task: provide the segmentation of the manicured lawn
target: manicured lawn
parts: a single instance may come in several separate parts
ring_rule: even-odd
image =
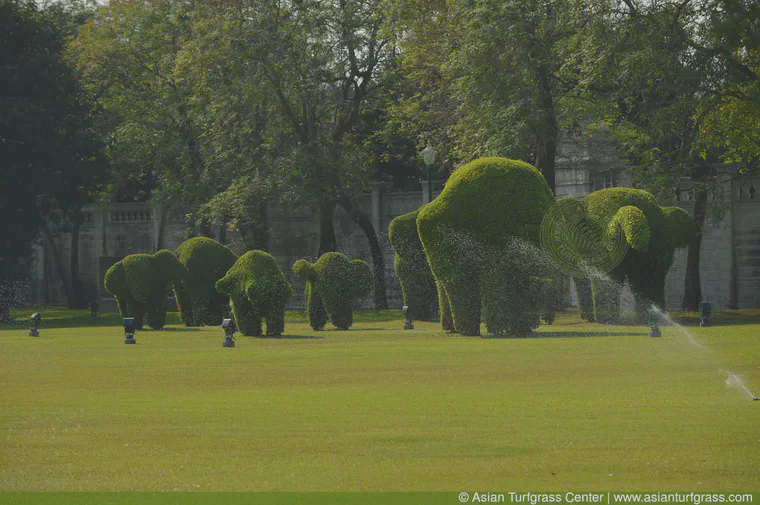
[[[115,314],[92,323],[84,312],[42,310],[46,322],[39,338],[27,337],[27,329],[0,329],[0,491],[221,490],[294,491],[406,490],[421,491],[569,491],[600,490],[755,491],[760,489],[760,403],[724,383],[728,370],[737,373],[755,393],[760,392],[760,327],[757,314],[746,313],[718,315],[712,328],[688,328],[708,349],[695,347],[674,327],[663,328],[663,339],[649,338],[645,327],[592,325],[567,315],[529,339],[460,338],[442,333],[437,324],[417,322],[415,331],[402,331],[398,312],[360,313],[352,330],[312,332],[300,314],[291,314],[284,339],[238,338],[236,349],[222,349],[223,332],[218,328],[188,329],[175,324],[162,331],[139,331],[136,346],[126,346]],[[693,325],[694,315],[683,315]]]

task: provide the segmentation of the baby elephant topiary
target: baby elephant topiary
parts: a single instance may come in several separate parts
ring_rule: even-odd
[[[146,254],[137,254],[128,256],[113,265],[107,272],[104,279],[105,289],[116,297],[117,304],[122,318],[135,317],[135,326],[138,330],[143,328],[143,316],[147,315],[148,323],[151,328],[160,329],[165,325],[167,299],[172,283],[181,281],[186,274],[186,269],[171,251],[161,250],[152,255]]]
[[[419,237],[416,220],[419,213],[419,209],[413,212],[399,216],[391,221],[388,232],[389,240],[395,251],[394,263],[395,271],[401,285],[404,303],[409,309],[413,318],[419,320],[433,320],[437,318],[438,297],[436,283],[428,264],[424,249]]]
[[[262,318],[266,321],[267,336],[278,336],[283,333],[285,324],[284,320],[285,310],[291,295],[291,285],[286,281],[283,273],[272,256],[264,251],[252,250],[241,256],[225,276],[216,283],[217,292],[230,296],[235,320],[241,333],[246,336],[262,336]]]
[[[229,309],[229,296],[216,291],[216,282],[224,276],[231,267],[236,263],[237,257],[232,251],[222,244],[212,239],[205,237],[195,237],[186,241],[179,246],[176,252],[177,257],[187,270],[188,274],[182,281],[174,284],[174,290],[182,319],[186,326],[219,325]]]
[[[366,262],[359,260],[349,261],[345,255],[335,252],[324,253],[314,264],[302,259],[294,263],[293,269],[296,274],[307,281],[306,290],[306,301],[308,308],[310,324],[314,330],[321,330],[326,325],[328,313],[333,324],[340,329],[348,329],[353,323],[353,304],[356,299],[367,295],[373,288],[374,279],[370,268]]]

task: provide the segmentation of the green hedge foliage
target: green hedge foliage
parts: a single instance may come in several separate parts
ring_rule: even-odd
[[[216,283],[217,291],[230,297],[236,323],[243,336],[262,336],[262,319],[266,321],[266,332],[268,336],[278,336],[283,333],[285,325],[285,310],[290,298],[292,290],[283,273],[272,256],[264,251],[254,250],[242,255],[224,277]]]
[[[182,243],[177,249],[176,254],[180,262],[184,265],[188,272],[183,281],[174,284],[174,290],[182,319],[186,326],[219,325],[228,313],[229,309],[229,296],[218,292],[216,288],[216,282],[225,276],[227,272],[237,262],[237,256],[226,246],[212,239],[204,237],[194,237]]]
[[[438,288],[427,261],[424,249],[419,238],[416,222],[419,210],[399,216],[391,221],[388,232],[389,240],[395,251],[394,262],[395,271],[401,285],[404,304],[408,307],[412,317],[416,320],[435,320],[438,316]]]
[[[540,228],[544,216],[556,200],[541,173],[529,164],[519,161],[493,157],[479,159],[462,166],[452,174],[443,191],[435,200],[421,209],[417,219],[419,235],[432,271],[439,286],[442,327],[453,326],[454,330],[464,335],[479,335],[482,309],[485,302],[485,319],[490,333],[520,336],[529,333],[539,322],[539,312],[548,312],[552,303],[540,295],[544,285],[551,281],[548,270],[532,269],[532,261],[537,259],[537,265],[546,265],[545,258],[531,257],[530,253],[542,255],[535,247],[540,241]],[[449,323],[448,308],[452,317]]]
[[[637,320],[645,321],[647,308],[653,303],[662,307],[665,302],[665,278],[672,263],[675,250],[688,245],[696,230],[693,220],[687,212],[677,207],[660,207],[653,196],[646,191],[630,188],[608,188],[584,196],[589,214],[600,221],[608,223],[608,233],[614,233],[616,229],[622,230],[623,236],[630,247],[622,261],[613,269],[604,275],[590,274],[595,321],[602,323],[616,323],[619,319],[619,294],[622,286],[627,280],[636,299]]]
[[[105,290],[115,296],[122,317],[135,317],[135,328],[142,329],[145,315],[151,328],[160,329],[165,325],[168,296],[172,283],[181,282],[188,272],[171,251],[161,250],[153,254],[137,254],[128,256],[113,265],[107,272],[104,279]]]
[[[359,260],[349,261],[345,255],[335,252],[329,252],[322,255],[314,264],[303,259],[296,261],[293,266],[294,273],[307,281],[305,294],[311,328],[315,330],[322,330],[329,316],[333,325],[340,329],[347,329],[353,324],[353,305],[356,299],[367,295],[372,291],[374,283],[372,271],[366,262]]]

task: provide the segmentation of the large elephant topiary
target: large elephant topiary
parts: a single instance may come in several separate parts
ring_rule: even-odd
[[[419,320],[434,320],[437,316],[438,297],[436,283],[428,264],[424,249],[419,238],[416,221],[420,209],[397,217],[391,221],[388,231],[388,238],[395,251],[394,262],[395,271],[402,288],[403,302],[408,308],[413,318]]]
[[[359,260],[349,261],[345,255],[337,252],[329,252],[324,254],[313,264],[303,259],[296,261],[293,266],[294,272],[300,277],[306,280],[306,301],[308,309],[310,324],[314,330],[322,330],[327,321],[328,314],[334,326],[340,329],[347,329],[353,324],[353,304],[356,299],[366,295],[372,290],[374,281],[372,271],[366,262]]]
[[[551,278],[551,269],[538,246],[542,221],[555,199],[542,174],[532,166],[520,161],[493,157],[479,159],[462,166],[453,173],[439,196],[420,210],[417,220],[418,231],[430,266],[440,288],[441,321],[445,329],[454,330],[464,335],[479,335],[482,311],[489,331],[494,334],[518,336],[527,334],[540,323],[539,315],[551,307],[544,307],[541,293],[557,280]]]
[[[168,250],[161,250],[152,255],[146,254],[137,254],[128,256],[111,266],[104,277],[105,290],[115,296],[122,318],[135,317],[135,328],[142,329],[144,316],[147,315],[148,324],[151,328],[160,329],[165,325],[168,295],[171,289],[172,283],[180,282],[186,274],[186,269],[172,252]]]
[[[593,221],[601,225],[587,227],[585,233],[598,235],[590,238],[589,243],[605,244],[612,240],[623,240],[628,249],[621,260],[607,272],[589,272],[594,319],[602,324],[618,322],[620,311],[619,299],[621,286],[627,281],[636,299],[637,320],[643,320],[647,310],[652,303],[662,307],[665,302],[665,279],[677,249],[688,246],[697,228],[690,214],[679,207],[660,207],[651,193],[642,190],[630,188],[610,188],[591,193],[582,198],[584,210]]]
[[[184,265],[188,272],[182,281],[174,283],[174,290],[182,319],[186,326],[219,325],[229,309],[229,296],[218,292],[216,288],[217,281],[225,276],[228,270],[235,264],[237,257],[231,250],[224,245],[212,239],[205,237],[194,237],[184,242],[178,247],[176,254],[180,262]]]
[[[216,290],[230,297],[235,318],[238,327],[245,336],[262,336],[262,319],[266,320],[266,331],[268,336],[280,336],[284,330],[285,323],[284,316],[292,291],[290,284],[286,281],[283,273],[272,256],[264,251],[254,250],[242,255],[224,277],[216,283]]]

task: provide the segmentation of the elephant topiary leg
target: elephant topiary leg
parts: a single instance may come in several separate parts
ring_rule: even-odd
[[[630,285],[635,297],[636,307],[636,322],[642,324],[646,324],[648,319],[648,312],[652,304],[661,308],[665,308],[665,277],[668,272],[656,272],[643,279],[635,279],[629,278]]]
[[[591,284],[593,297],[594,317],[597,322],[604,324],[616,324],[620,318],[620,301],[621,285],[613,280],[601,279],[596,277],[591,279]]]
[[[441,325],[443,330],[453,332],[454,330],[453,318],[452,318],[450,301],[443,285],[441,282],[436,282],[437,286],[438,294],[439,312]]]
[[[323,303],[322,299],[318,292],[314,288],[312,282],[308,281],[306,285],[306,300],[310,325],[315,330],[322,330],[328,321],[328,315]]]
[[[580,317],[589,322],[594,322],[594,316],[593,297],[590,278],[584,277],[573,277],[573,281],[575,285],[580,312]]]
[[[245,296],[235,296],[232,301],[232,306],[237,326],[242,334],[246,336],[261,336],[262,332],[262,317],[258,310],[248,300]]]
[[[479,279],[474,276],[468,278],[459,277],[455,282],[446,283],[444,287],[450,301],[452,317],[455,330],[465,336],[480,336],[481,304],[481,292]]]
[[[284,332],[285,324],[285,309],[284,308],[273,309],[268,312],[266,319],[266,331],[268,336],[280,336]]]
[[[330,315],[332,324],[338,328],[345,330],[351,327],[353,322],[353,309],[349,300],[345,305],[339,307],[333,311]]]

